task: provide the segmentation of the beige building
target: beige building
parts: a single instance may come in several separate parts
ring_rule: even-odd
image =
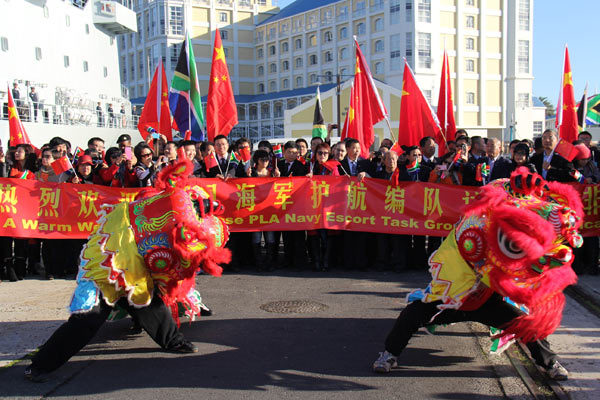
[[[161,55],[166,62],[168,72],[174,69],[180,44],[186,29],[191,32],[203,93],[207,91],[214,31],[220,28],[240,116],[240,122],[231,136],[248,136],[254,139],[305,136],[312,121],[310,105],[300,106],[313,98],[318,83],[323,84],[323,105],[326,122],[337,122],[337,96],[332,88],[339,73],[343,82],[349,81],[354,70],[353,35],[357,39],[376,79],[397,134],[399,103],[396,95],[401,87],[404,58],[408,61],[423,92],[432,105],[437,105],[443,50],[448,50],[457,125],[474,134],[509,139],[511,132],[514,137],[532,137],[544,120],[543,114],[533,108],[532,83],[533,0],[299,0],[280,10],[268,0],[158,0],[141,2],[129,1],[138,13],[138,34],[125,35],[125,45],[121,54],[123,81],[129,86],[132,98],[145,96],[148,78],[144,73],[144,62],[152,68]],[[343,122],[348,102],[348,82],[341,94],[339,119]],[[378,134],[389,136],[387,128],[377,127]],[[151,36],[155,25],[162,30],[162,35]],[[127,43],[135,43],[130,50]]]

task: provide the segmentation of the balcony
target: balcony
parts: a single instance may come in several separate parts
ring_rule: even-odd
[[[384,2],[382,1],[379,2],[374,4],[373,3],[370,7],[370,13],[374,13],[381,12],[384,10]]]
[[[253,4],[251,0],[238,0],[238,8],[242,8],[252,10],[253,8]]]
[[[224,7],[222,6],[228,7],[232,7],[233,5],[233,0],[217,0],[216,2],[218,7]]]
[[[336,20],[337,22],[341,22],[349,20],[348,19],[348,14],[346,13],[342,14],[337,15]]]
[[[100,0],[95,2],[93,6],[93,22],[97,27],[106,31],[112,35],[137,32],[137,28],[136,13],[133,11],[115,1]]]
[[[360,18],[360,17],[364,17],[366,13],[366,9],[362,8],[364,9],[358,9],[354,11],[353,10],[352,16],[353,14],[353,19]]]

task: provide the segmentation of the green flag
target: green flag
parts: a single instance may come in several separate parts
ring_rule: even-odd
[[[169,104],[171,113],[181,133],[191,130],[191,139],[198,141],[205,140],[205,119],[201,103],[201,95],[199,87],[195,58],[189,34],[186,34],[186,38],[183,43],[172,81],[169,98]]]
[[[586,121],[586,125],[600,125],[600,93],[588,100],[587,105]]]
[[[314,114],[313,126],[312,133],[312,137],[320,137],[324,142],[327,136],[327,129],[324,124],[324,120],[322,112],[319,87],[317,87],[317,95]]]

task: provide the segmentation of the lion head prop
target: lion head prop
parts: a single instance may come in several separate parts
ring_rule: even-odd
[[[121,297],[126,297],[131,305],[142,308],[150,303],[155,285],[166,304],[177,317],[177,302],[192,309],[198,305],[187,297],[194,286],[196,273],[199,268],[212,275],[220,276],[223,271],[218,264],[230,261],[230,251],[224,248],[228,238],[228,228],[219,216],[224,209],[218,202],[211,200],[205,190],[193,184],[187,179],[194,167],[186,159],[164,169],[158,175],[155,188],[145,189],[138,194],[135,201],[103,206],[99,217],[98,224],[82,251],[80,273],[80,281],[92,281],[100,290],[105,300],[112,305]]]
[[[565,301],[563,291],[567,286],[576,282],[576,276],[571,267],[573,256],[572,248],[581,246],[582,238],[578,231],[583,219],[582,205],[578,193],[570,186],[555,182],[546,182],[537,174],[533,174],[524,168],[520,168],[508,179],[498,180],[484,187],[474,202],[465,208],[464,215],[456,225],[454,230],[430,260],[433,280],[429,288],[429,301],[442,300],[441,308],[473,309],[487,299],[494,291],[518,304],[525,313],[503,328],[503,335],[513,335],[526,342],[544,338],[550,334],[559,326]]]

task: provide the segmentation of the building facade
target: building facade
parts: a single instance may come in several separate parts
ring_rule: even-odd
[[[394,92],[402,88],[404,58],[408,61],[425,96],[433,106],[437,104],[443,50],[448,50],[457,125],[475,134],[506,139],[510,137],[532,137],[545,118],[533,107],[532,84],[533,0],[299,0],[280,10],[269,0],[168,0],[146,1],[123,0],[124,4],[137,11],[138,33],[125,35],[119,41],[122,80],[129,88],[131,98],[145,96],[151,72],[161,56],[170,73],[174,68],[186,29],[191,33],[203,93],[207,92],[214,33],[217,26],[221,33],[240,115],[240,124],[234,129],[233,136],[265,137],[298,136],[302,132],[286,127],[284,121],[293,121],[294,108],[312,98],[317,84],[330,85],[335,83],[338,73],[342,82],[352,79],[355,62],[353,40],[355,36],[382,91]],[[399,108],[393,95],[386,102],[396,137]],[[337,97],[334,97],[329,111],[324,104],[324,112],[337,122]],[[347,107],[342,91],[339,119],[343,121]],[[388,136],[383,128],[380,134]]]

